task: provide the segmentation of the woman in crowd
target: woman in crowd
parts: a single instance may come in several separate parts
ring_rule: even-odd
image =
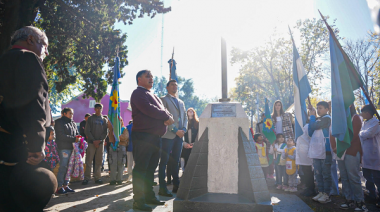
[[[184,136],[184,141],[183,145],[182,156],[184,159],[184,167],[186,167],[187,162],[189,158],[192,148],[198,134],[199,124],[199,120],[197,115],[194,109],[193,108],[189,108],[187,111],[188,121],[187,131]]]

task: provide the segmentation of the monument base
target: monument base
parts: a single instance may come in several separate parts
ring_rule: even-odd
[[[273,207],[270,201],[257,204],[238,194],[213,193],[208,193],[201,196],[192,199],[187,201],[176,198],[173,204],[173,211],[182,211],[205,212],[229,212],[233,211],[246,212],[258,211],[263,212],[273,212]]]

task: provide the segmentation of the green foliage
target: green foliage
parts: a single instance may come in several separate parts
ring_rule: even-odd
[[[231,63],[241,65],[239,76],[235,79],[236,83],[236,88],[231,89],[230,96],[235,100],[241,102],[248,115],[252,117],[256,112],[256,98],[259,97],[259,106],[264,107],[264,99],[267,97],[271,105],[277,100],[281,100],[285,111],[294,101],[293,86],[293,45],[290,36],[279,36],[275,31],[265,44],[248,51],[243,51],[234,47],[231,53],[232,56]],[[329,38],[328,31],[322,20],[311,19],[313,20],[306,19],[305,21],[297,21],[295,28],[300,31],[301,46],[297,46],[301,58],[307,73],[314,94],[318,93],[318,82],[324,78],[328,69],[323,65],[323,59],[328,56],[329,48],[328,42]],[[337,35],[338,31],[332,24],[331,26]]]
[[[206,99],[202,99],[197,96],[194,95],[194,87],[192,79],[187,79],[180,77],[178,77],[178,86],[179,98],[184,102],[186,109],[193,107],[199,116],[200,116],[204,109],[207,105],[209,101]],[[155,94],[159,97],[163,97],[163,96],[167,95],[166,85],[168,81],[164,76],[160,78],[156,77],[154,79],[153,90]]]
[[[33,24],[46,32],[49,40],[49,56],[45,58],[44,64],[50,84],[54,89],[52,96],[52,101],[60,101],[56,94],[65,95],[70,92],[73,86],[84,92],[84,98],[92,96],[97,102],[106,94],[107,84],[112,82],[114,60],[118,51],[121,69],[128,64],[127,57],[127,48],[125,42],[128,36],[112,26],[118,22],[131,25],[135,19],[147,15],[153,18],[156,14],[169,12],[171,8],[165,8],[162,0],[65,0],[23,0],[21,1],[5,1],[0,4],[0,53],[6,52],[10,45],[10,38],[13,32],[21,27]],[[104,70],[104,66],[108,61],[110,69]],[[69,68],[73,68],[73,72],[71,74]]]

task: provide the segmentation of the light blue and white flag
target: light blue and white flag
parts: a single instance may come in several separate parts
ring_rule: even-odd
[[[292,37],[293,45],[293,69],[294,89],[293,87],[294,95],[294,100],[295,122],[295,139],[296,139],[303,134],[303,127],[306,123],[307,119],[307,110],[305,102],[306,99],[311,92],[311,88],[304,68],[300,57]]]

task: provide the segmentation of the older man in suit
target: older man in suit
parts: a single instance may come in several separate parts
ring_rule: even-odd
[[[179,170],[179,166],[178,166],[182,149],[183,139],[184,134],[185,134],[188,121],[187,118],[185,106],[182,100],[176,97],[176,95],[178,88],[177,82],[174,80],[170,80],[167,84],[166,88],[168,93],[165,97],[161,98],[162,102],[165,107],[173,116],[174,124],[170,125],[166,133],[162,138],[162,142],[161,155],[159,167],[159,195],[164,196],[172,197],[173,195],[168,191],[165,180],[165,171],[167,164],[171,166],[172,173],[173,177],[173,188],[172,192],[175,193],[177,192],[179,184],[179,178],[178,174]],[[173,164],[168,164],[169,157],[172,157]]]

